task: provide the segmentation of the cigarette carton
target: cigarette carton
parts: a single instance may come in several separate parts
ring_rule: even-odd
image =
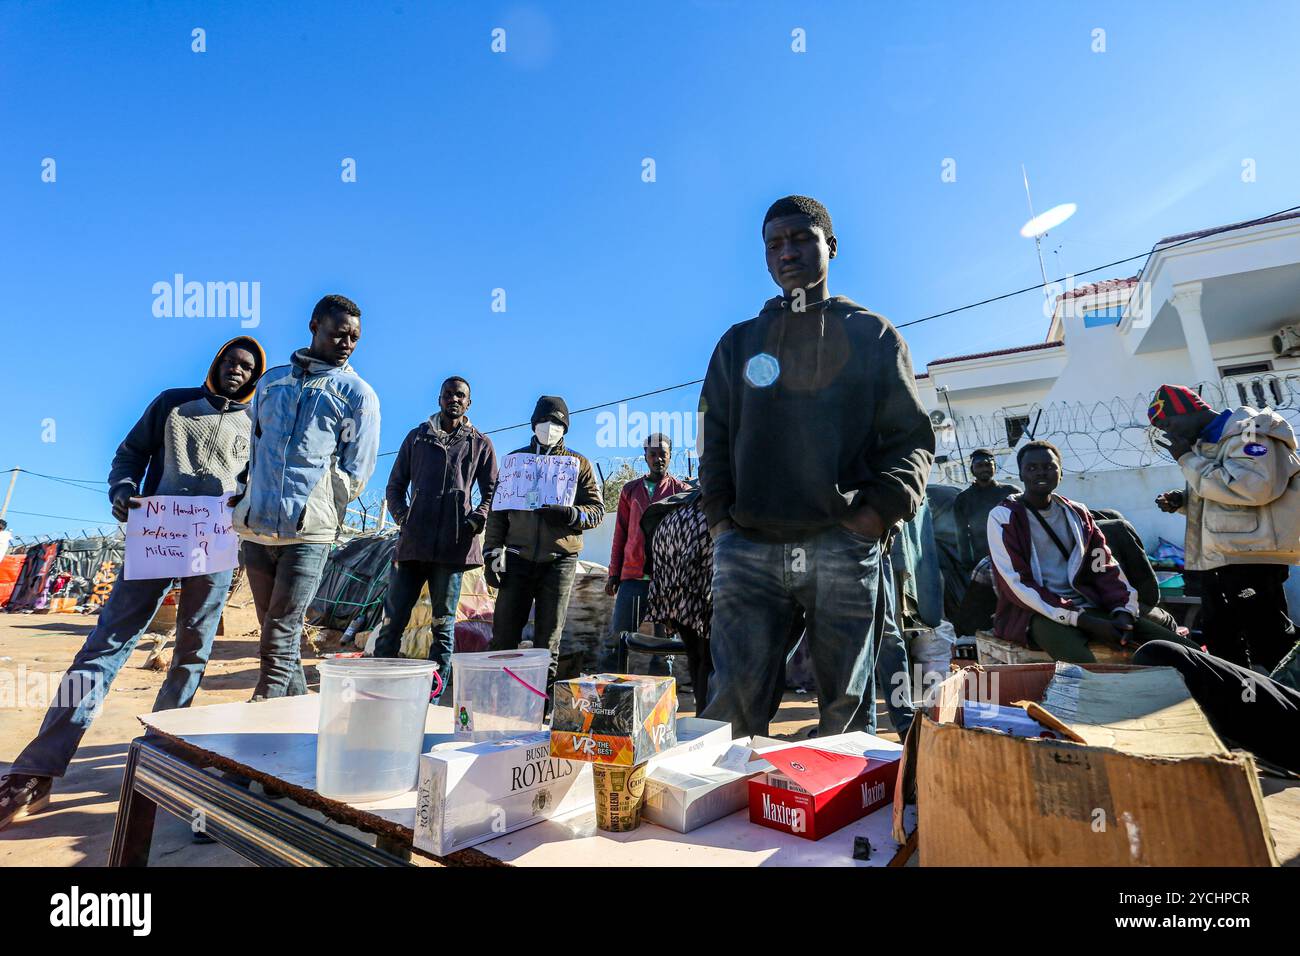
[[[772,768],[748,783],[750,822],[815,841],[893,801],[901,748],[862,732],[820,739],[811,744],[763,752],[762,757]]]
[[[595,794],[589,763],[550,756],[549,733],[541,731],[505,740],[474,743],[445,734],[420,760],[414,845],[423,851],[443,856],[544,820],[593,807]],[[732,741],[730,723],[684,717],[678,724],[678,744],[649,761],[652,769],[659,761],[690,756],[707,762],[724,753]]]
[[[589,764],[550,757],[549,733],[541,731],[520,737],[479,743],[444,743],[420,757],[414,846],[439,857],[569,811],[582,809],[594,803]]]

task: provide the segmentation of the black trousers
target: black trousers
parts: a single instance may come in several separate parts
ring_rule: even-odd
[[[1244,667],[1259,666],[1270,672],[1296,641],[1295,628],[1290,618],[1283,586],[1289,574],[1289,566],[1270,564],[1235,564],[1201,573],[1202,610],[1201,626],[1204,641],[1211,654]]]
[[[578,561],[577,555],[570,555],[547,562],[533,562],[510,555],[507,559],[495,605],[492,640],[488,648],[493,651],[510,650],[518,647],[526,624],[535,602],[533,644],[535,648],[549,648],[551,656],[546,691],[550,694],[557,672],[559,650]],[[547,714],[551,710],[548,699]]]
[[[1168,666],[1179,670],[1193,697],[1205,712],[1211,724],[1221,736],[1265,760],[1294,772],[1300,772],[1300,693],[1269,678],[1201,651],[1167,641],[1151,641],[1141,646],[1134,655],[1133,663],[1148,666]]]

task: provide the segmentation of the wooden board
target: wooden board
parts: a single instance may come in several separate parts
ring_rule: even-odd
[[[885,867],[900,847],[891,836],[891,811],[888,806],[820,840],[809,841],[750,823],[744,810],[685,835],[647,823],[627,834],[597,832],[592,809],[528,827],[448,857],[446,862],[464,865],[571,866],[848,866]],[[357,829],[410,843],[415,817],[416,791],[382,801],[350,805],[321,796],[314,789],[319,695],[311,694],[254,703],[230,703],[145,714],[138,718],[148,729],[197,753],[213,765],[279,788],[300,804]],[[453,727],[450,707],[430,707],[426,724],[426,747]],[[852,860],[854,836],[866,836],[874,847],[870,861]],[[909,810],[905,825],[915,829],[915,810]],[[900,745],[881,741],[892,750]]]

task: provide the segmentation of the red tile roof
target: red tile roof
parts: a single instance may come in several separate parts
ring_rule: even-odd
[[[985,352],[937,359],[927,363],[927,368],[938,365],[947,364],[989,357],[1061,347],[1065,344],[1061,341],[1049,341],[1040,343]]]
[[[1057,299],[1068,299],[1101,293],[1118,289],[1128,288],[1136,284],[1138,280],[1137,275],[1128,278],[1116,279],[1107,279],[1077,287],[1061,294]]]

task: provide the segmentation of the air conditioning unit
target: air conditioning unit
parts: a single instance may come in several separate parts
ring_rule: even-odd
[[[1287,357],[1300,356],[1300,333],[1295,325],[1287,325],[1279,329],[1272,337],[1272,347],[1275,354],[1280,357]]]

